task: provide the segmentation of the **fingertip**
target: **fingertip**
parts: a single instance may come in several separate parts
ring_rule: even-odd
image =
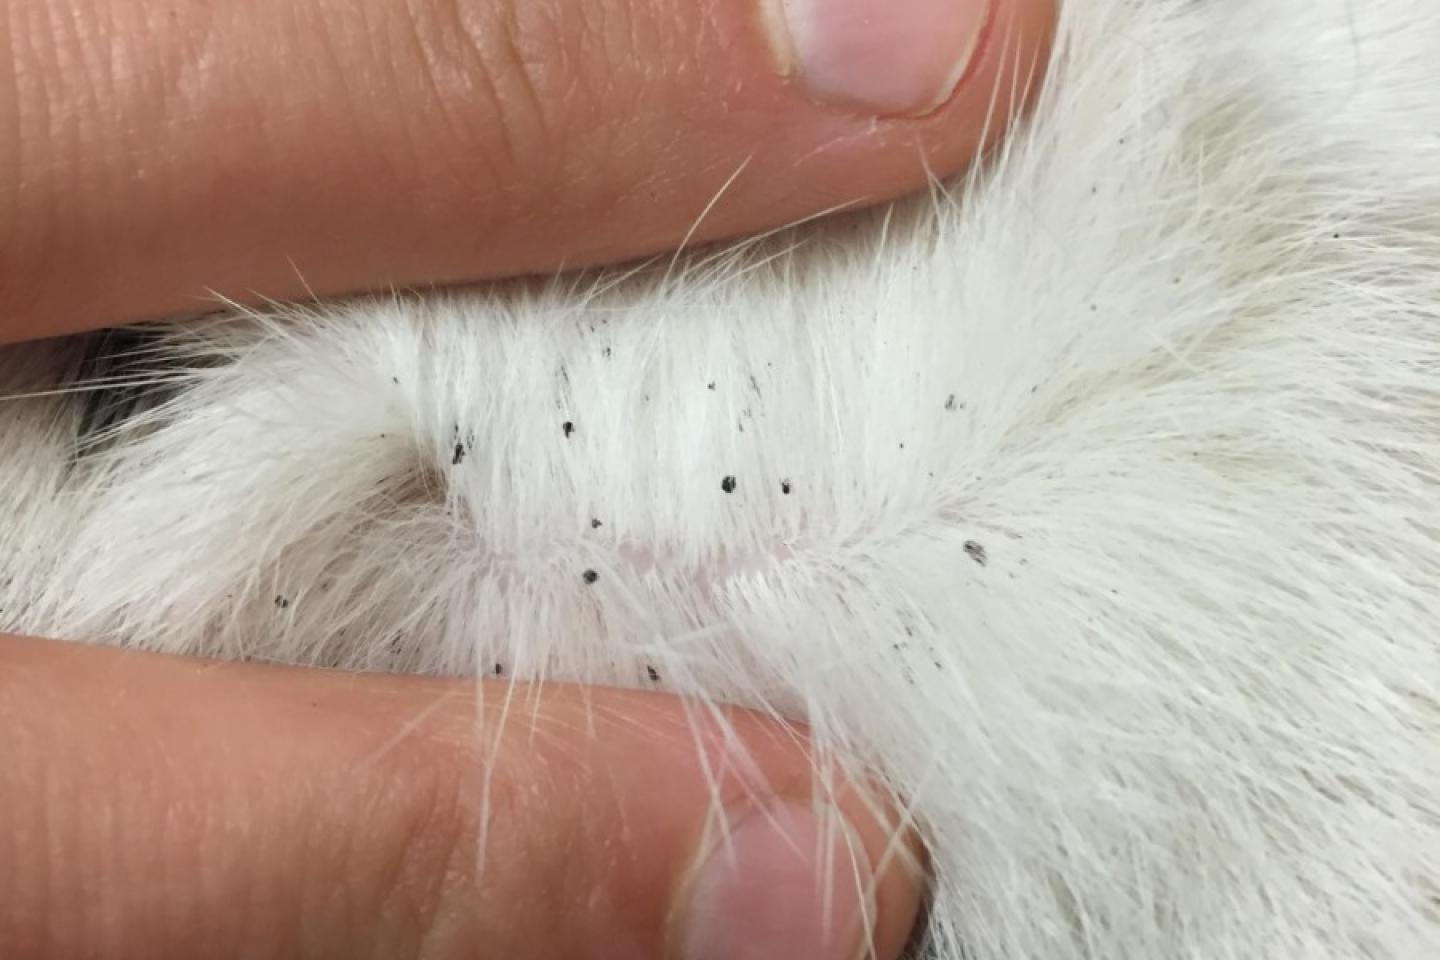
[[[0,780],[0,829],[42,823],[30,847],[32,868],[45,849],[66,849],[46,891],[14,887],[36,943],[52,938],[77,955],[96,943],[120,944],[138,955],[193,955],[222,940],[231,949],[299,956],[310,944],[379,946],[393,955],[542,957],[602,954],[617,957],[729,960],[776,956],[850,960],[866,945],[878,960],[897,957],[915,920],[924,880],[915,842],[884,793],[841,784],[817,791],[816,759],[803,731],[760,715],[722,707],[699,715],[674,696],[558,685],[531,687],[455,682],[195,661],[0,637],[0,659],[13,683],[0,691],[0,709],[23,745]],[[27,784],[26,769],[40,769],[61,797],[105,796],[125,828],[96,830],[82,804],[47,805]],[[89,890],[106,921],[70,928],[61,922]]]
[[[671,876],[663,918],[665,955],[670,960],[748,960],[783,956],[816,960],[889,960],[899,956],[909,939],[924,897],[926,864],[916,835],[885,788],[836,774],[835,758],[819,755],[802,727],[743,710],[723,708],[702,716],[675,698],[644,693],[608,692],[607,713],[628,717],[622,728],[635,732],[634,740],[613,736],[613,727],[594,743],[604,767],[623,770],[599,817],[607,831],[619,824],[645,823],[647,871]],[[606,881],[623,887],[633,881],[614,874]]]
[[[1032,102],[1045,77],[1056,33],[1059,9],[1057,0],[995,0],[974,57],[949,97],[932,114],[918,119],[928,133],[938,137],[946,173],[975,159],[981,151],[999,139]]]
[[[222,5],[186,0],[158,34],[143,30],[145,0],[119,0],[118,11],[75,52],[23,64],[32,117],[73,113],[87,138],[46,138],[38,127],[21,131],[37,143],[36,175],[13,213],[11,273],[25,282],[0,286],[0,339],[21,339],[191,311],[222,296],[239,304],[451,283],[606,264],[782,226],[839,208],[889,200],[963,168],[1000,135],[1039,77],[1055,28],[1057,0],[722,0],[697,17],[689,0],[577,0],[538,7],[520,0],[451,2],[377,3],[374,18],[336,31],[273,31],[276,20],[325,19],[323,4],[282,0]],[[151,96],[154,80],[190,61],[194,31],[209,33],[217,15],[226,28],[179,125]],[[91,44],[125,51],[137,64],[97,99],[78,73],[54,65],[82,61]],[[251,125],[264,119],[254,150],[217,150],[235,125]],[[44,51],[53,38],[43,34],[20,46]],[[147,158],[146,177],[136,176],[137,157]],[[387,95],[356,97],[382,84]]]
[[[866,0],[762,0],[755,28],[757,48],[767,51],[767,61],[746,60],[735,65],[741,72],[772,75],[734,95],[724,120],[690,141],[706,151],[705,164],[697,157],[671,210],[704,210],[692,234],[694,240],[713,240],[803,220],[822,212],[856,209],[889,201],[968,170],[1009,133],[1043,84],[1059,18],[1057,0],[903,0],[898,15],[862,16]],[[843,36],[815,39],[825,31],[811,23],[816,10],[840,7]],[[716,169],[716,157],[737,157],[734,167]],[[836,57],[854,60],[856,70],[836,65]],[[926,17],[939,21],[933,30]]]
[[[873,952],[864,954],[866,960],[888,960],[902,956],[907,945],[912,942],[922,918],[929,882],[929,860],[915,825],[909,822],[894,798],[857,790],[844,806],[874,872],[874,916],[869,945]]]
[[[758,960],[773,957],[803,957],[809,960],[855,960],[860,957],[889,960],[900,955],[919,914],[921,885],[913,862],[894,855],[897,844],[891,836],[860,831],[845,810],[789,800],[773,800],[749,807],[704,854],[682,890],[674,915],[669,955],[679,960]]]

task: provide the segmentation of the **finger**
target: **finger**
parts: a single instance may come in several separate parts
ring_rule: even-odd
[[[478,707],[473,683],[208,663],[14,638],[0,638],[0,726],[7,736],[0,791],[0,955],[30,957],[309,957],[666,958],[700,960],[781,957],[852,960],[869,938],[880,960],[899,954],[919,902],[914,856],[897,856],[887,818],[853,786],[817,792],[806,747],[773,725],[739,711],[725,714],[739,741],[726,745],[720,724],[692,725],[678,701],[654,694],[489,684]]]
[[[927,173],[953,171],[974,157],[985,133],[995,134],[1043,59],[1053,28],[1055,0],[320,0],[74,0],[6,0],[0,4],[0,49],[16,50],[14,77],[0,70],[0,158],[0,339],[17,339],[212,306],[211,290],[241,301],[440,283],[588,265],[672,248],[688,235],[702,241],[787,223],[840,205],[878,201],[924,184]]]

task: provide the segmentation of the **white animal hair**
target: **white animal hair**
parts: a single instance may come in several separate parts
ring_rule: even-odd
[[[824,755],[879,770],[925,835],[935,876],[928,949],[937,958],[1401,958],[1440,957],[1440,5],[1424,0],[1068,0],[1053,68],[1034,116],[981,171],[946,193],[802,231],[784,241],[625,278],[292,306],[125,334],[5,349],[0,416],[0,629],[176,652],[384,669],[662,686],[704,705],[731,700],[809,723]]]

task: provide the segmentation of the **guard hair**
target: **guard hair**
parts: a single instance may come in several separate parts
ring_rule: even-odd
[[[1420,0],[1066,0],[1055,59],[1032,114],[972,174],[907,202],[620,274],[250,310],[0,350],[0,630],[186,654],[433,674],[630,685],[679,692],[697,712],[735,702],[807,725],[825,765],[876,770],[926,840],[935,881],[923,954],[941,960],[1217,960],[1440,957],[1440,5]]]

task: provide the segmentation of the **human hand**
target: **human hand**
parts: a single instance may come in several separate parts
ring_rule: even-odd
[[[888,4],[876,29],[837,31],[849,73],[823,54],[825,30],[777,31],[751,2],[381,2],[362,8],[332,0],[183,0],[163,7],[137,0],[0,0],[0,48],[15,51],[13,76],[1,73],[0,178],[0,342],[196,309],[210,289],[240,301],[476,279],[626,259],[696,241],[774,226],[843,204],[891,198],[974,157],[989,117],[1006,115],[1052,30],[1052,0],[997,0],[982,35],[963,0],[936,4],[955,24],[931,28],[920,0]],[[892,843],[896,819],[851,785],[816,798],[811,757],[796,733],[744,712],[727,713],[757,769],[715,785],[705,762],[721,754],[717,729],[697,741],[682,702],[652,694],[520,685],[501,724],[507,686],[202,663],[17,638],[0,638],[0,721],[9,738],[0,783],[0,876],[0,953],[28,956],[406,956],[715,958],[851,956],[867,940],[881,959],[898,955],[921,899],[912,840]],[[781,864],[742,863],[727,892],[695,880],[691,867],[716,838],[708,817],[717,798],[734,823],[755,798],[777,814],[767,843],[737,839],[733,848],[779,855]],[[804,812],[826,799],[825,825],[851,824],[821,833]],[[976,55],[950,99],[943,98],[967,50]],[[707,889],[709,910],[687,906]]]
[[[0,343],[212,308],[217,293],[240,303],[454,282],[611,262],[789,223],[833,208],[889,199],[967,164],[1034,86],[1054,28],[1055,0],[372,0],[361,5],[347,0],[0,0],[0,51],[11,52],[10,71],[0,65]]]
[[[498,960],[803,958],[851,960],[867,940],[881,959],[899,955],[920,900],[919,860],[912,841],[895,840],[894,817],[850,785],[818,792],[801,735],[741,711],[724,711],[725,724],[687,714],[678,700],[657,694],[546,684],[543,689],[487,680],[481,703],[476,683],[211,662],[0,636],[0,864],[0,955],[19,958],[494,958]]]

